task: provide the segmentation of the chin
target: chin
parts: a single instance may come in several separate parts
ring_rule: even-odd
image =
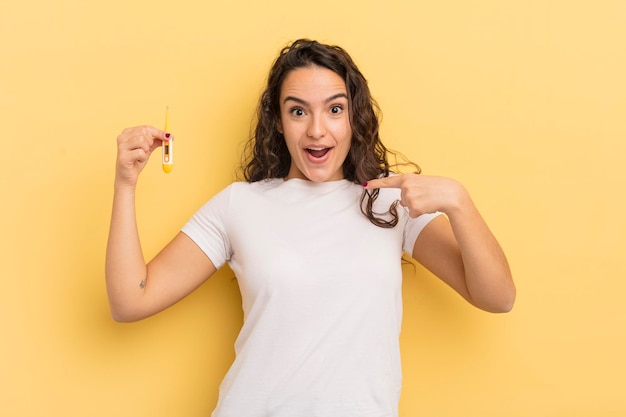
[[[289,177],[295,178],[299,178],[318,183],[332,181],[336,181],[344,178],[343,173],[343,166],[336,167],[332,164],[327,163],[325,164],[320,164],[311,166],[304,161],[300,161],[300,163],[293,165],[290,171]]]
[[[310,181],[315,182],[324,182],[340,180],[344,176],[340,176],[335,173],[321,172],[308,172],[304,173],[304,177]]]

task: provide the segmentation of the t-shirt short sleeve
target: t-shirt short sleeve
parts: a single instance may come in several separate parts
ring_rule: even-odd
[[[181,231],[191,238],[208,257],[217,269],[221,267],[231,258],[232,250],[227,231],[228,226],[229,210],[232,189],[232,185],[223,190],[212,198],[199,209],[183,227]]]
[[[412,255],[414,245],[418,237],[421,232],[431,220],[444,213],[437,212],[431,213],[423,214],[415,218],[411,218],[408,220],[404,230],[403,249],[407,254]]]

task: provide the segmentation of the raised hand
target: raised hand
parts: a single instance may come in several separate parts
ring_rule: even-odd
[[[117,153],[116,176],[115,180],[117,185],[124,185],[135,186],[139,175],[145,166],[152,152],[161,145],[163,140],[173,140],[173,136],[169,133],[152,126],[138,126],[124,129],[117,139],[118,152]]]

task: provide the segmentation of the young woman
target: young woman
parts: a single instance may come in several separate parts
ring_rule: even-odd
[[[379,139],[377,111],[366,81],[347,53],[341,48],[300,39],[283,49],[274,63],[258,108],[258,125],[248,147],[250,154],[243,168],[247,182],[235,182],[208,201],[158,255],[146,265],[136,227],[135,192],[138,177],[152,152],[172,135],[150,125],[126,129],[119,135],[114,201],[106,263],[106,281],[113,317],[120,321],[135,321],[157,313],[185,297],[227,262],[237,276],[242,296],[244,323],[235,345],[236,359],[222,383],[214,417],[283,417],[306,416],[331,417],[397,416],[401,384],[399,334],[401,323],[401,256],[405,252],[426,267],[476,307],[493,312],[507,312],[514,305],[515,289],[505,256],[463,186],[452,179],[413,174],[391,174],[387,151]]]

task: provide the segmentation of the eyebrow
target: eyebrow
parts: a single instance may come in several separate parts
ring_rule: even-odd
[[[287,96],[283,101],[284,104],[288,101],[294,101],[303,105],[307,106],[311,104],[304,100],[294,96]],[[346,93],[338,93],[334,95],[327,98],[324,102],[325,104],[330,102],[338,98],[343,98],[348,99],[348,97]]]

